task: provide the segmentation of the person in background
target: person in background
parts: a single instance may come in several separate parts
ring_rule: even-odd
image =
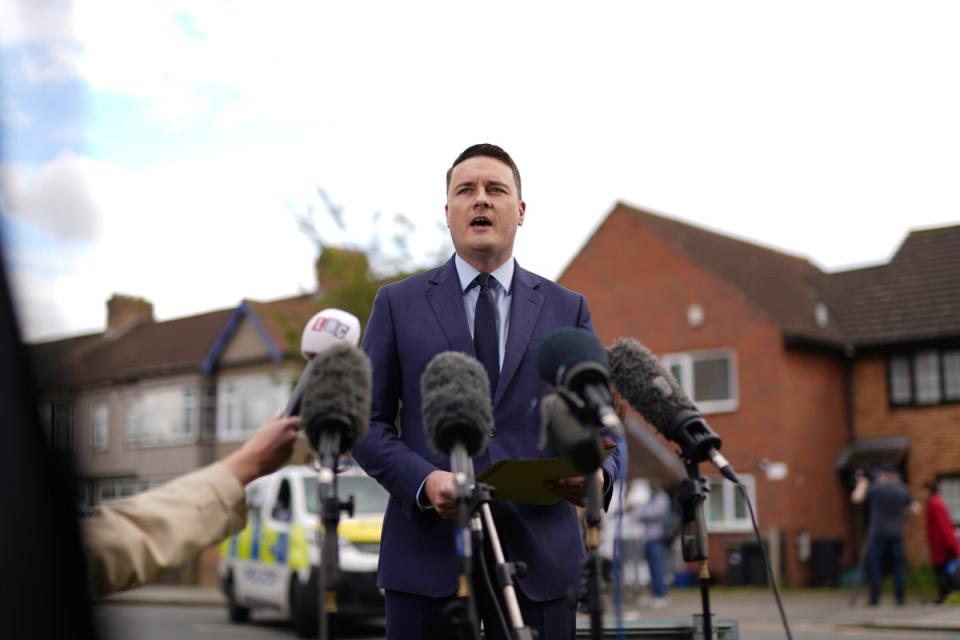
[[[855,504],[866,504],[869,511],[869,521],[867,533],[866,570],[869,586],[869,606],[878,605],[882,585],[884,561],[889,560],[894,582],[896,604],[903,605],[905,600],[905,558],[903,544],[903,531],[905,515],[908,508],[914,513],[919,513],[920,505],[911,495],[908,489],[891,465],[879,465],[873,483],[861,469],[855,472],[856,483],[850,499]]]
[[[651,492],[650,499],[637,510],[637,519],[644,524],[644,553],[650,573],[651,600],[650,607],[657,609],[667,606],[670,602],[667,593],[666,577],[667,569],[667,550],[666,537],[671,511],[670,500],[658,479],[650,479]]]
[[[188,562],[201,551],[243,528],[246,520],[245,484],[282,467],[292,454],[301,418],[296,416],[287,418],[276,417],[264,424],[238,449],[220,461],[125,500],[101,507],[81,523],[87,562],[88,579],[91,597],[102,598],[113,592],[144,584],[162,570],[181,566]]]
[[[923,484],[929,494],[926,506],[926,514],[925,518],[927,539],[930,551],[931,560],[935,570],[939,595],[935,603],[939,604],[944,601],[951,590],[950,578],[947,573],[947,566],[949,561],[960,556],[960,547],[957,540],[956,531],[946,506],[939,492],[937,480],[930,480]]]

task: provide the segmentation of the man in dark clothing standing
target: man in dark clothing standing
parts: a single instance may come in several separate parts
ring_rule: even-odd
[[[905,598],[905,560],[903,544],[903,529],[905,513],[908,507],[914,513],[919,513],[920,505],[913,498],[908,489],[892,466],[883,465],[878,468],[873,482],[859,469],[856,474],[856,484],[851,496],[853,504],[867,503],[869,520],[867,536],[866,571],[869,584],[869,603],[872,607],[878,604],[882,584],[884,560],[889,558],[894,583],[896,603],[902,606]]]

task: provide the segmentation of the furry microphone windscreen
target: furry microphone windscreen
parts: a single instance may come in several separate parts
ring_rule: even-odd
[[[570,370],[586,363],[598,365],[604,369],[608,368],[608,354],[594,334],[584,328],[562,327],[552,331],[545,337],[538,350],[537,359],[538,371],[545,382],[555,385],[559,384],[570,385],[569,381],[564,380]]]
[[[346,454],[368,431],[371,407],[371,366],[368,358],[360,349],[346,342],[334,346],[315,356],[303,394],[301,415],[303,427],[312,446],[316,449],[322,432],[332,430],[340,433],[339,454]]]
[[[684,392],[672,374],[663,367],[658,358],[637,340],[630,338],[620,338],[610,347],[609,354],[611,382],[620,395],[650,423],[670,437],[667,433],[672,427],[674,417],[682,410],[696,411],[696,407]]]
[[[430,447],[440,453],[449,454],[457,443],[462,444],[471,456],[481,453],[485,448],[494,424],[488,376],[482,364],[474,358],[461,353],[448,351],[436,355],[428,364],[421,378],[421,399],[423,427]]]

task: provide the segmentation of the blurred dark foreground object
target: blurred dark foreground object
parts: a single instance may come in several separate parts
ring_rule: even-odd
[[[6,276],[2,238],[0,238],[0,405],[4,413],[0,425],[0,512],[3,516],[0,537],[0,638],[60,639],[84,639],[96,637],[87,590],[85,567],[76,513],[72,467],[68,452],[54,451],[42,433],[33,379],[25,349],[21,341]]]

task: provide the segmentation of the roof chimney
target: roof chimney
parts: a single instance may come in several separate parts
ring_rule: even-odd
[[[153,309],[152,303],[143,298],[114,293],[107,302],[107,334],[114,334],[119,333],[138,324],[154,322]]]

